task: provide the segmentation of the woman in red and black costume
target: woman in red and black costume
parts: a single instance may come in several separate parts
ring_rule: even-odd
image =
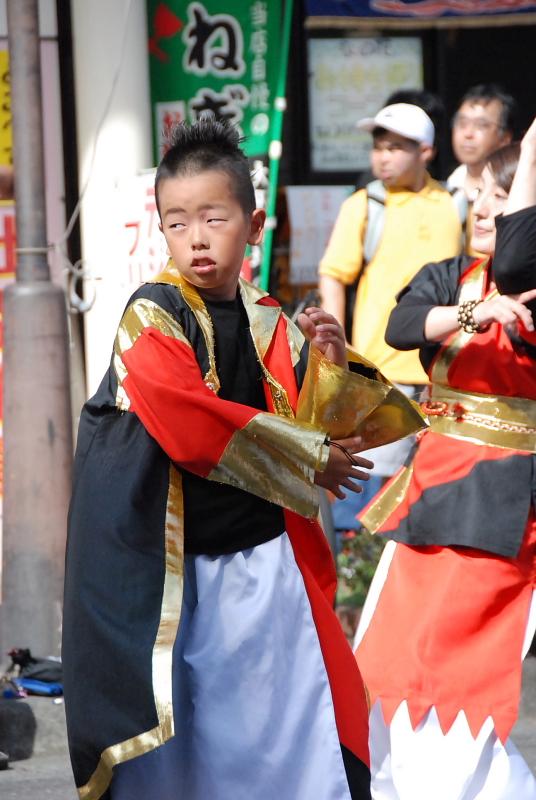
[[[536,121],[520,145],[507,145],[492,156],[483,174],[483,186],[474,207],[475,225],[471,246],[486,256],[475,261],[460,258],[426,266],[399,296],[385,336],[390,345],[404,350],[417,347],[432,384],[424,404],[431,427],[421,438],[411,459],[360,516],[365,528],[389,538],[368,596],[356,637],[356,657],[371,697],[370,743],[374,800],[510,800],[536,797],[536,780],[509,737],[519,709],[522,662],[536,628],[535,567],[536,337],[532,315],[536,309]]]

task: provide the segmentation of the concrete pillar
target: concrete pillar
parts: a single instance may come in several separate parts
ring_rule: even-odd
[[[4,490],[2,652],[13,646],[29,646],[36,655],[59,654],[66,513],[70,490],[72,442],[65,300],[63,290],[51,283],[47,255],[41,90],[37,0],[8,0],[8,19],[14,148],[15,196],[17,211],[17,281],[4,292],[4,445],[5,449]]]

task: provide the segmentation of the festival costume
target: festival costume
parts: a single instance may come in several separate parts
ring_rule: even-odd
[[[198,293],[171,264],[153,283],[142,286],[130,300],[118,329],[111,365],[96,395],[84,407],[80,425],[67,549],[63,652],[66,705],[70,750],[79,796],[88,800],[190,800],[255,798],[259,800],[366,800],[371,797],[368,758],[368,713],[361,676],[333,609],[336,575],[329,547],[317,523],[317,499],[313,473],[324,468],[329,452],[323,429],[293,418],[298,401],[296,373],[303,375],[304,339],[273,299],[241,280],[239,313],[246,313],[248,350],[238,374],[221,374],[227,354],[217,335],[225,331],[226,308],[209,311]],[[331,372],[321,358],[315,364],[325,377],[317,382],[336,411],[346,372],[334,366]],[[257,398],[257,407],[236,401],[233,395]],[[224,317],[215,329],[216,312]]]
[[[370,740],[373,799],[383,800],[528,800],[536,795],[536,780],[508,737],[518,713],[522,661],[536,628],[535,580],[536,526],[534,511],[536,431],[535,335],[526,331],[514,342],[497,322],[481,333],[455,332],[441,346],[424,342],[424,321],[431,308],[490,297],[495,293],[490,264],[485,259],[470,264],[460,258],[424,268],[401,296],[387,332],[390,342],[402,347],[421,346],[421,358],[432,379],[431,397],[425,404],[432,428],[423,434],[412,457],[361,515],[362,525],[393,540],[387,544],[371,587],[356,636],[356,657],[372,699]]]

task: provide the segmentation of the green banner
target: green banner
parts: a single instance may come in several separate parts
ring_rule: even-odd
[[[262,156],[268,152],[279,61],[281,54],[281,0],[207,0],[192,2],[184,0],[147,0],[150,62],[150,75],[156,158],[160,157],[163,134],[170,125],[185,119],[193,122],[203,110],[212,110],[218,119],[227,119],[237,126],[246,138],[244,148],[248,156]]]

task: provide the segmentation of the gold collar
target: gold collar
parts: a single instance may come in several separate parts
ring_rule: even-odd
[[[264,362],[282,313],[281,307],[259,304],[259,300],[269,294],[241,278],[239,278],[239,290],[249,320],[251,334],[258,360],[270,389],[276,413],[288,417],[294,417],[285,388],[271,375]],[[196,288],[184,278],[170,258],[165,270],[155,277],[154,282],[174,285],[179,289],[184,300],[194,315],[200,327],[206,344],[209,362],[209,369],[204,377],[204,382],[217,394],[221,387],[216,365],[214,332],[211,319],[204,302]],[[297,363],[304,338],[294,325],[288,325],[287,329],[293,367]]]

